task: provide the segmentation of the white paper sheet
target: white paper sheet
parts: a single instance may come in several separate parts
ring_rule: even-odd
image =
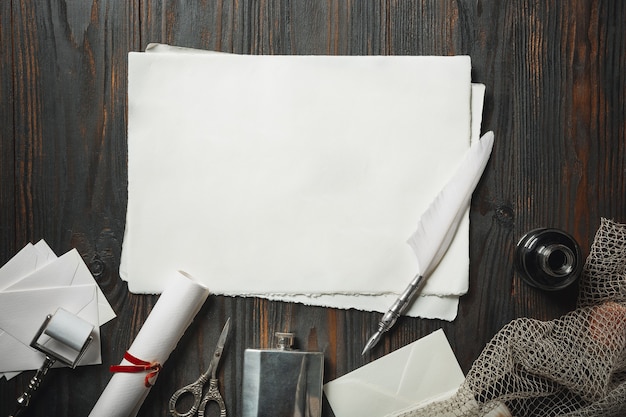
[[[301,295],[257,294],[256,296],[279,301],[294,302],[311,305],[347,309],[351,308],[368,311],[386,312],[397,299],[397,294],[361,294],[357,295],[333,294],[325,294],[317,296]],[[459,295],[435,295],[421,293],[415,300],[404,314],[408,316],[453,321],[457,316],[459,300]],[[481,84],[472,84],[472,143],[480,138],[483,103],[484,103],[485,86]],[[457,230],[457,234],[461,236],[469,235],[469,207]],[[449,252],[454,253],[462,252],[462,248],[457,246],[465,244],[464,238],[456,238],[451,245],[457,245]],[[469,287],[469,277],[467,276],[454,277],[459,283],[466,282]]]
[[[397,293],[405,287],[414,270],[414,259],[405,242],[421,213],[454,170],[457,161],[468,146],[470,134],[470,73],[468,57],[259,57],[186,53],[133,54],[129,55],[129,207],[120,273],[133,292],[160,292],[162,272],[174,266],[189,269],[214,288],[216,293],[278,297],[303,293],[310,304],[331,305],[356,293],[362,296]],[[467,291],[468,242],[467,222],[447,255],[422,294],[459,295]],[[457,297],[441,297],[450,318],[456,316]]]
[[[188,275],[181,272],[174,273],[170,272],[165,288],[132,344],[128,349],[129,353],[135,357],[148,362],[156,362],[163,366],[200,309],[208,296],[209,290]],[[91,412],[90,417],[133,417],[137,414],[150,390],[143,384],[147,373],[115,373],[112,377]],[[120,365],[132,365],[125,358]]]
[[[453,395],[464,380],[464,375],[449,345],[444,332],[440,329],[412,343],[324,385],[324,392],[336,417],[358,416],[363,417],[379,417],[392,414],[410,407],[421,405]]]

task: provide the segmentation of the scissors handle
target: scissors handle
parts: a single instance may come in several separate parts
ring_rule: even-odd
[[[199,408],[201,402],[203,385],[205,381],[199,380],[196,382],[179,389],[171,396],[169,403],[169,411],[172,416],[177,417],[189,417],[193,415]],[[194,399],[192,406],[186,412],[181,412],[177,410],[177,404],[180,397],[186,394],[191,394]]]
[[[220,411],[219,417],[225,417],[227,416],[225,404],[223,399],[219,391],[218,383],[218,379],[211,378],[209,381],[209,388],[207,392],[201,401],[198,413],[198,417],[205,417],[205,413],[208,403],[212,401],[216,402],[219,407]]]

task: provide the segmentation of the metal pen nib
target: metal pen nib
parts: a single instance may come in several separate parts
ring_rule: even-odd
[[[383,332],[379,330],[373,335],[372,335],[366,344],[361,354],[363,355],[373,348],[380,340],[383,334]]]
[[[402,313],[406,310],[413,300],[413,299],[423,285],[424,281],[423,275],[417,274],[404,291],[384,315],[378,325],[378,329],[374,335],[370,337],[362,352],[363,355],[374,347],[380,340],[383,334],[389,330],[395,323]]]
[[[395,323],[401,313],[397,311],[397,308],[393,308],[398,305],[399,298],[390,309],[390,310],[385,313],[382,318],[378,325],[378,330],[370,338],[366,344],[362,352],[362,355],[372,349],[380,340],[385,332],[389,330]]]

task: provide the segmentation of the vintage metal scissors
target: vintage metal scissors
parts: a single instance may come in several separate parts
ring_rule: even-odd
[[[197,412],[197,417],[204,417],[207,405],[210,401],[215,401],[219,407],[220,411],[220,417],[226,417],[226,409],[224,401],[219,391],[218,379],[216,377],[218,365],[222,356],[223,349],[228,335],[230,324],[230,317],[226,322],[217,343],[217,345],[208,368],[196,381],[174,392],[169,402],[169,411],[172,416],[177,417],[188,417],[193,415]],[[184,412],[178,411],[176,406],[180,397],[186,394],[191,394],[194,400],[191,408]],[[209,389],[203,397],[203,389],[208,379],[209,383]]]

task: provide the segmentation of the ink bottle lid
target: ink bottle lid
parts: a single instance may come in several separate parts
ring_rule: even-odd
[[[521,238],[517,245],[515,255],[515,267],[525,281],[532,286],[549,291],[554,291],[563,289],[574,283],[582,271],[583,263],[580,247],[573,237],[562,230],[550,228],[539,228],[530,231]]]

